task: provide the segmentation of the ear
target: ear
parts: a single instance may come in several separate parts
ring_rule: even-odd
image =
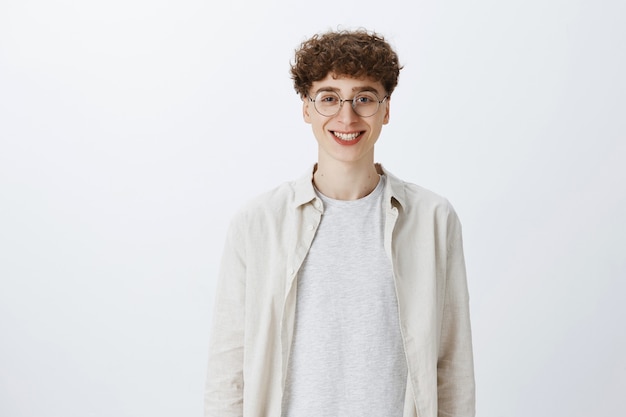
[[[312,104],[309,99],[305,96],[306,97],[302,97],[303,105],[303,110],[302,108],[303,114],[303,118],[305,122],[310,124],[311,123],[310,110],[310,105]]]
[[[385,114],[383,120],[383,125],[385,125],[389,123],[390,113],[390,97],[388,97],[384,104],[385,104]]]

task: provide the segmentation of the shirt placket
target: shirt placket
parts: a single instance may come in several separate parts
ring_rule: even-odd
[[[320,198],[315,198],[314,200],[295,209],[296,211],[293,241],[293,252],[288,255],[287,260],[287,267],[285,283],[285,296],[284,300],[281,331],[282,353],[282,390],[284,393],[284,389],[287,373],[287,369],[292,340],[295,319],[297,280],[298,272],[302,265],[311,247],[314,238],[319,226],[323,212],[323,206]]]

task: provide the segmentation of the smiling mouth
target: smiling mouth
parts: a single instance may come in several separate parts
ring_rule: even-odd
[[[345,133],[334,131],[332,131],[332,134],[338,139],[344,142],[351,142],[355,140],[360,137],[363,132],[357,132]]]

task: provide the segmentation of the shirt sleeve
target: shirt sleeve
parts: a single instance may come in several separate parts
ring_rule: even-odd
[[[440,344],[439,348],[437,380],[438,386],[438,417],[475,417],[475,389],[472,342],[469,308],[469,298],[463,249],[461,225],[454,210],[450,207],[447,225],[447,249],[446,282]]]
[[[212,330],[209,344],[208,367],[204,401],[205,417],[243,417],[243,396],[244,382],[243,377],[245,297],[246,288],[245,239],[241,222],[233,221],[229,228],[223,254],[219,273],[214,306]]]

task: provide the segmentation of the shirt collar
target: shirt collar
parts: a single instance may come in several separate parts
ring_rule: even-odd
[[[296,208],[318,199],[313,185],[313,174],[317,165],[313,164],[304,175],[294,182],[294,205]],[[385,192],[385,201],[389,203],[391,208],[397,205],[404,206],[405,194],[404,182],[383,168],[381,164],[376,163],[376,169],[379,174],[384,174],[387,178]]]
[[[313,174],[315,170],[316,165],[314,163],[309,169],[302,177],[295,181],[294,185],[294,190],[295,194],[294,199],[294,204],[296,208],[307,203],[311,202],[317,198],[314,188],[313,183]]]

